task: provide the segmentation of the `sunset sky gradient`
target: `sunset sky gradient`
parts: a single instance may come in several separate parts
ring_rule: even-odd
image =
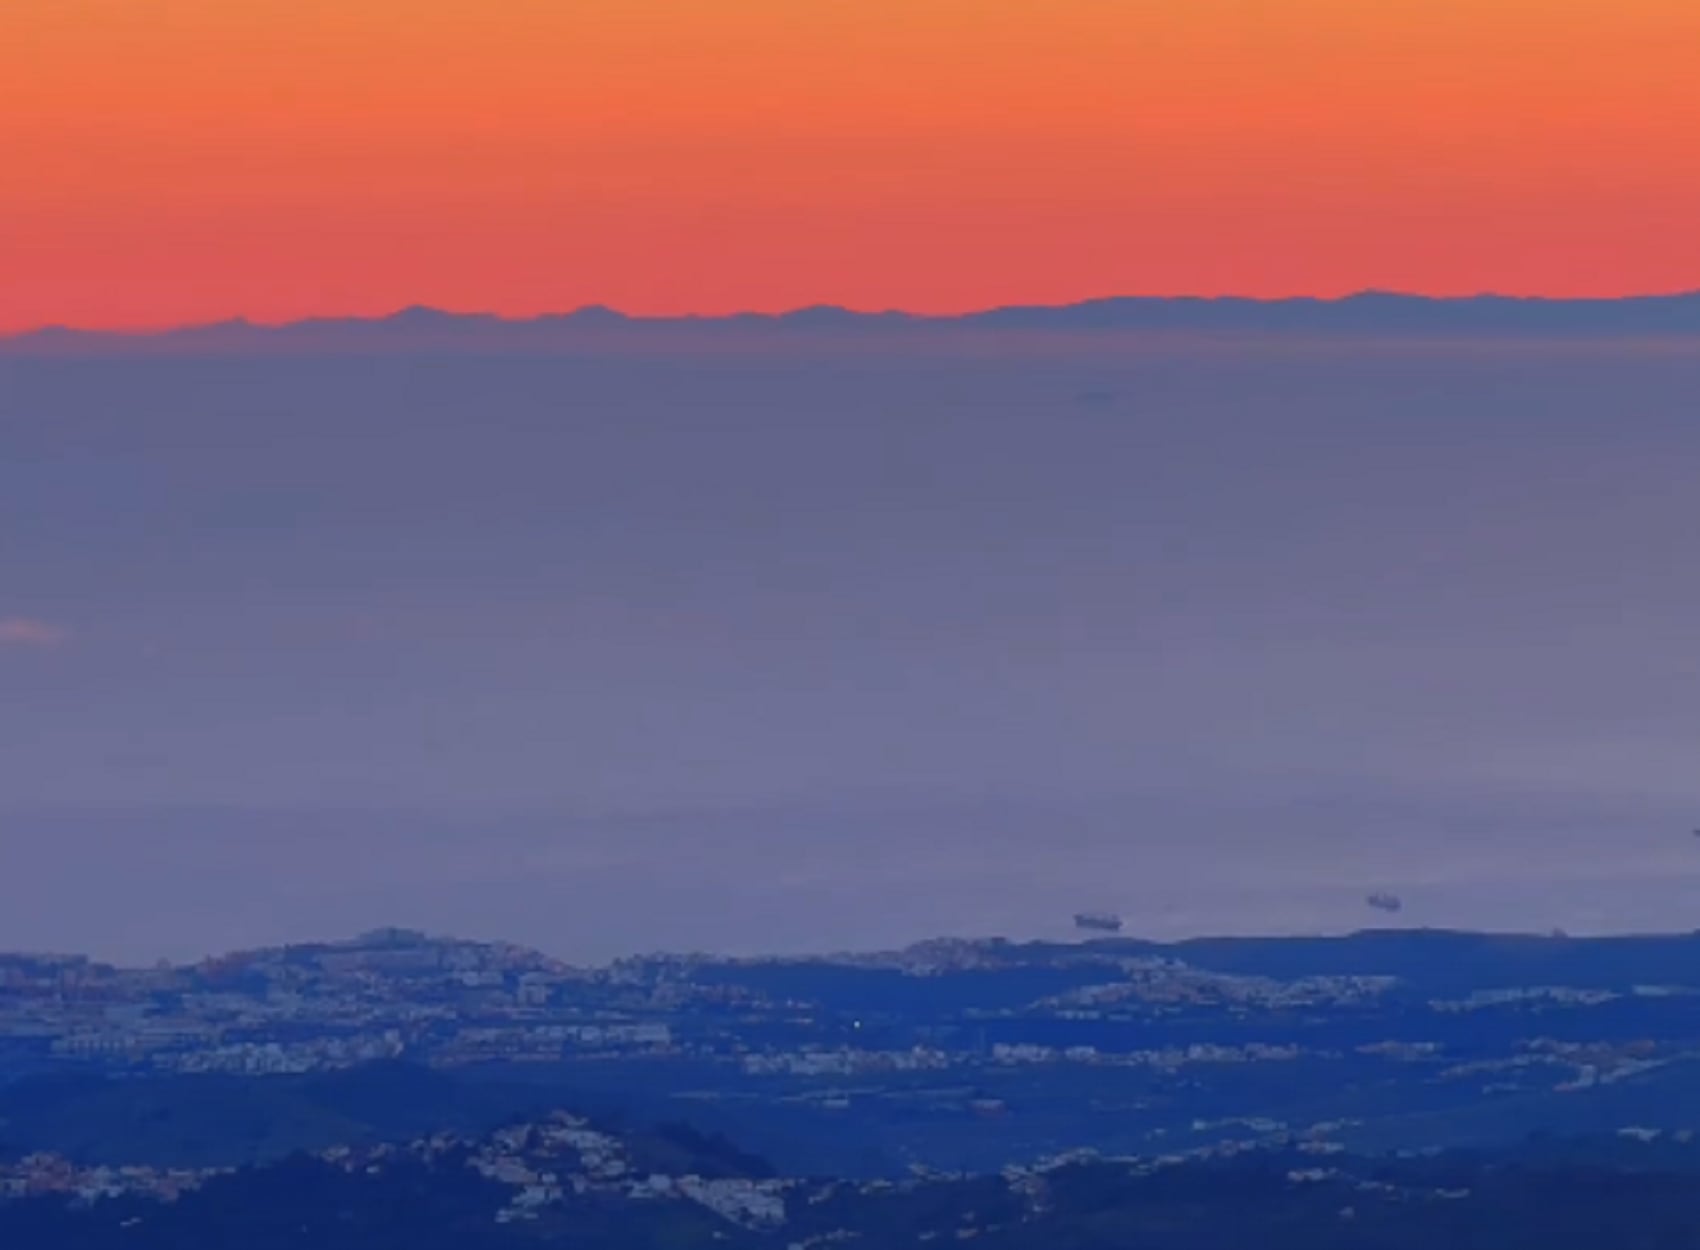
[[[268,322],[318,314],[375,314],[416,302],[521,315],[602,302],[640,313],[772,310],[818,302],[937,311],[1137,293],[1335,294],[1371,286],[1419,291],[1609,295],[1700,287],[1700,4],[1688,0],[437,0],[9,0],[0,42],[0,331],[44,325],[157,326],[243,315]]]

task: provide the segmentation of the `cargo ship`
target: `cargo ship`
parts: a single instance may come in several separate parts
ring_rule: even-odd
[[[1075,928],[1083,930],[1114,933],[1122,931],[1123,923],[1121,917],[1112,913],[1100,912],[1081,912],[1074,916]]]

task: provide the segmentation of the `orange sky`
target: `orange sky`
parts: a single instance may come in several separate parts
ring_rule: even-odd
[[[241,314],[268,321],[319,313],[376,313],[414,302],[522,314],[602,302],[639,312],[775,309],[816,302],[940,311],[1121,293],[1338,293],[1357,288],[1605,294],[1700,287],[1700,4],[1693,0],[5,0],[0,21],[0,326],[173,324]]]

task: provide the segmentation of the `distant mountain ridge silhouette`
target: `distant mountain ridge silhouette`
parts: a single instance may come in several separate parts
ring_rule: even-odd
[[[724,315],[638,316],[599,305],[527,318],[509,318],[486,312],[462,313],[415,305],[381,317],[317,317],[267,326],[243,319],[149,331],[93,330],[54,326],[0,337],[0,350],[27,354],[31,349],[147,343],[213,347],[304,341],[333,345],[448,337],[488,343],[505,338],[610,333],[629,335],[653,329],[710,333],[744,330],[796,330],[826,332],[977,330],[1065,333],[1108,331],[1373,334],[1700,335],[1700,291],[1613,298],[1569,299],[1488,294],[1440,297],[1371,290],[1340,297],[1287,297],[1116,296],[1058,305],[1010,305],[961,314],[920,314],[893,310],[864,312],[833,305],[815,305],[777,313],[744,312]]]

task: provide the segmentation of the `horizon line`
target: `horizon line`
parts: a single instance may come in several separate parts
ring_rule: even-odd
[[[293,329],[376,326],[426,318],[507,328],[583,320],[600,320],[606,325],[706,326],[729,323],[785,322],[827,315],[856,320],[925,325],[968,323],[1017,314],[1055,314],[1117,306],[1207,306],[1266,309],[1334,307],[1377,300],[1423,306],[1478,305],[1604,309],[1625,306],[1700,301],[1700,286],[1613,295],[1512,294],[1490,289],[1463,294],[1435,294],[1370,286],[1335,295],[1151,294],[1113,294],[1056,302],[999,303],[955,312],[922,312],[898,307],[870,308],[822,301],[770,310],[742,309],[725,312],[642,313],[628,311],[597,302],[528,314],[509,314],[490,309],[459,309],[415,301],[376,313],[325,312],[269,321],[238,313],[218,319],[154,325],[96,325],[49,322],[0,331],[0,344],[56,335],[144,340],[219,330],[284,331]]]

